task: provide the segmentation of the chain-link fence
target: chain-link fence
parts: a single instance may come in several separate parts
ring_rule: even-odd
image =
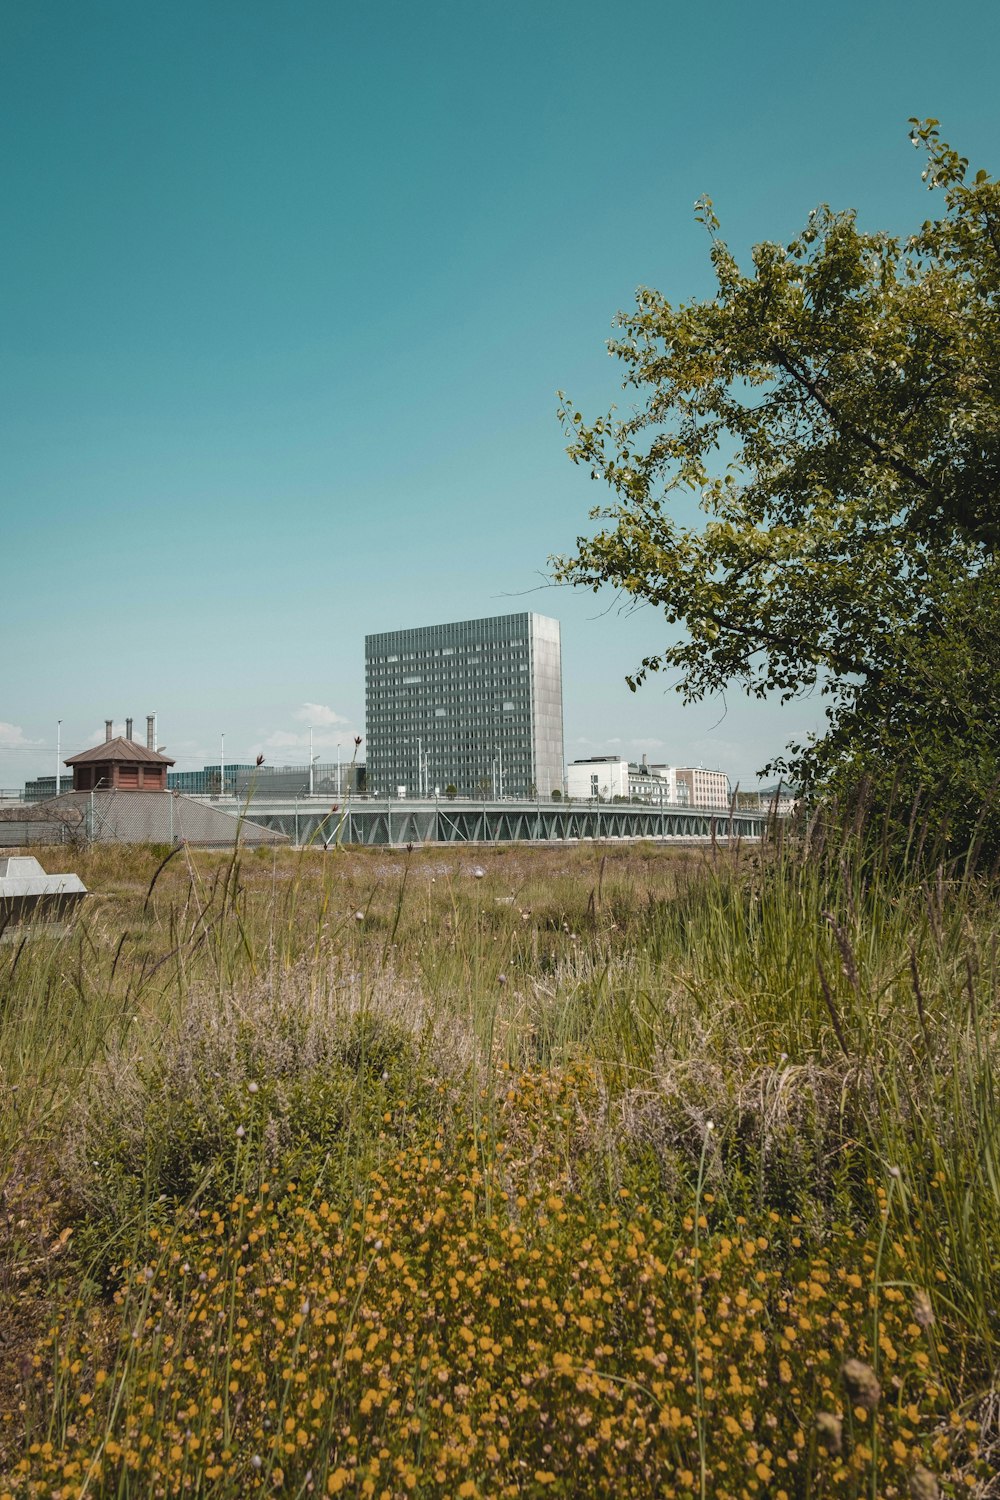
[[[230,847],[237,841],[246,845],[287,843],[283,832],[261,826],[235,812],[225,811],[174,792],[116,791],[75,792],[45,803],[0,809],[0,847],[30,847],[46,844],[115,842],[174,845],[182,842],[207,847]]]

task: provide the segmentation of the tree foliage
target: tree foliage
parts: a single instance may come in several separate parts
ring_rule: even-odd
[[[827,696],[827,733],[776,763],[812,786],[842,786],[894,770],[897,792],[947,794],[954,837],[967,837],[996,790],[1000,736],[1000,606],[1000,186],[941,140],[935,120],[912,121],[912,140],[926,151],[925,181],[943,194],[943,212],[907,238],[861,230],[855,213],[816,209],[791,245],[757,244],[745,273],[724,241],[710,199],[696,209],[710,235],[715,296],[674,306],[656,290],[639,289],[634,311],[620,314],[610,348],[640,401],[631,416],[588,422],[565,401],[560,414],[571,435],[570,456],[615,491],[615,502],[591,512],[603,527],[554,564],[559,580],[596,588],[609,584],[661,610],[668,624],[682,627],[628,679],[633,689],[652,672],[672,668],[688,701],[737,683],[751,695],[789,698],[817,688]],[[694,526],[681,518],[689,495],[696,495],[705,519]]]

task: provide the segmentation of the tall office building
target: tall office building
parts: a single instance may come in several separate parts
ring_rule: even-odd
[[[560,622],[535,613],[523,613],[365,636],[368,790],[375,795],[432,795],[453,785],[462,796],[549,797],[553,789],[563,788],[564,766]]]

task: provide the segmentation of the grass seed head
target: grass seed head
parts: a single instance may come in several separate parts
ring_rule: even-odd
[[[881,1393],[879,1382],[871,1366],[855,1357],[844,1362],[841,1374],[845,1389],[853,1404],[860,1406],[869,1412],[874,1412],[878,1405]]]
[[[915,1322],[924,1330],[929,1328],[935,1323],[935,1316],[930,1297],[924,1289],[919,1288],[914,1292],[913,1301],[913,1314]]]
[[[842,1450],[842,1424],[841,1419],[832,1413],[823,1411],[817,1415],[816,1422],[818,1441],[827,1452],[835,1456],[840,1454]]]
[[[940,1492],[938,1483],[934,1474],[922,1464],[918,1463],[911,1472],[909,1483],[909,1494],[912,1500],[939,1500]]]

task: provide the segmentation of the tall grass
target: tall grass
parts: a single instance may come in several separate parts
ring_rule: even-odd
[[[76,862],[94,896],[70,940],[0,947],[0,1177],[10,1346],[1,1433],[11,1493],[69,1494],[416,1493],[651,1493],[698,1494],[898,1494],[926,1482],[994,1495],[1000,1231],[997,889],[960,870],[917,873],[863,834],[810,831],[762,850],[538,849],[204,853],[94,848]],[[193,1350],[184,1388],[161,1377],[197,1301],[194,1264],[213,1295],[197,1307],[227,1331]],[[250,1285],[287,1376],[252,1341],[253,1393],[233,1365]],[[301,1303],[341,1309],[334,1348],[272,1306],[276,1276]],[[557,1355],[571,1373],[523,1425],[516,1405]],[[839,1363],[858,1356],[882,1389],[870,1410],[840,1383]],[[757,1382],[741,1396],[712,1369],[709,1330]],[[583,1309],[599,1245],[617,1246],[592,1289],[606,1326]],[[759,1279],[760,1310],[733,1317],[740,1279]],[[842,1282],[822,1320],[796,1300]],[[453,1276],[470,1255],[481,1270],[472,1303]],[[481,1358],[463,1366],[460,1328],[472,1331]],[[295,1409],[293,1454],[274,1435]],[[377,1341],[352,1364],[355,1330]],[[299,1386],[319,1401],[310,1426]],[[751,1339],[750,1315],[762,1319],[763,1349]],[[535,1258],[516,1276],[516,1249]]]

